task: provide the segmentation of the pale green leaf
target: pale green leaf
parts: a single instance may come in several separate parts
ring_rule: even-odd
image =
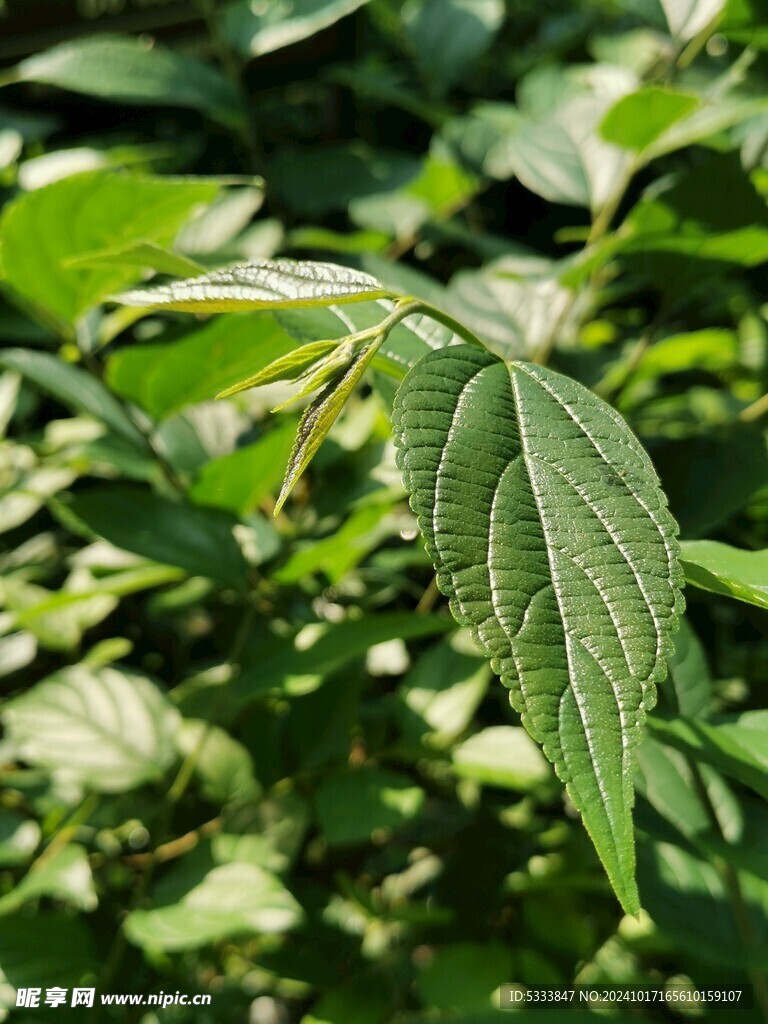
[[[195,949],[215,941],[239,935],[276,933],[293,929],[301,922],[303,914],[300,906],[278,878],[256,865],[241,863],[233,863],[216,867],[208,873],[201,883],[189,890],[178,903],[147,910],[131,910],[125,922],[125,933],[130,942],[145,949],[173,951]]]
[[[623,906],[634,913],[639,905],[635,884],[632,821],[632,751],[640,736],[645,711],[655,703],[655,683],[663,678],[681,600],[675,529],[649,458],[619,416],[582,386],[547,369],[524,363],[506,365],[481,348],[461,346],[430,353],[412,369],[399,391],[394,413],[400,465],[443,592],[450,596],[455,618],[469,627],[512,693],[511,698],[532,738],[541,743],[580,812]]]
[[[247,56],[257,57],[291,45],[327,28],[340,19],[352,13],[368,2],[368,0],[272,0],[268,3],[256,5],[247,0],[239,0],[226,9],[223,21],[223,30],[240,52]]]
[[[4,706],[2,716],[11,744],[24,761],[47,768],[62,778],[76,782],[99,792],[120,792],[159,778],[176,757],[174,738],[180,716],[157,687],[144,676],[118,668],[89,669],[82,666],[71,666],[56,672]]]
[[[687,582],[701,589],[730,597],[768,609],[768,549],[756,551],[741,550],[717,541],[702,540],[683,542],[681,559]]]
[[[714,22],[723,10],[726,4],[726,0],[660,0],[664,13],[673,36],[682,42],[686,42],[692,39]]]
[[[130,291],[119,296],[118,301],[127,305],[206,313],[246,310],[292,308],[306,306],[322,306],[385,297],[390,294],[370,275],[334,264],[278,259],[249,262],[216,271],[206,275],[150,289]]]
[[[254,801],[260,797],[260,788],[255,778],[253,761],[247,749],[224,730],[205,721],[188,719],[183,721],[177,737],[177,742],[182,756],[195,756],[195,774],[199,780],[201,793],[208,800],[216,804],[223,804],[235,801]]]
[[[0,915],[6,915],[16,910],[26,902],[44,896],[50,897],[87,912],[95,909],[98,903],[87,853],[84,847],[74,843],[70,843],[49,854],[39,858],[16,887],[0,899]]]
[[[7,75],[17,81],[42,83],[111,101],[142,105],[183,106],[198,110],[225,124],[239,126],[245,121],[242,100],[229,81],[217,71],[200,61],[156,44],[148,44],[138,39],[113,35],[93,35],[64,43],[22,61]]]
[[[452,753],[453,770],[459,775],[487,785],[525,791],[537,789],[551,778],[551,768],[538,747],[523,728],[512,726],[493,726],[485,729],[463,742]]]

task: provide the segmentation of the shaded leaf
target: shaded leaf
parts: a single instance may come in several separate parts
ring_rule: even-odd
[[[316,793],[316,809],[321,830],[327,842],[333,845],[344,845],[370,842],[373,833],[378,830],[397,828],[418,815],[425,800],[424,790],[415,785],[408,775],[376,768],[364,768],[357,771],[324,779]]]
[[[226,78],[203,62],[156,44],[148,45],[138,39],[113,35],[92,35],[65,43],[25,59],[11,73],[16,81],[37,82],[112,101],[144,105],[183,106],[198,110],[225,124],[241,126],[244,119],[242,100]]]
[[[193,575],[202,575],[238,587],[244,584],[248,565],[234,532],[237,520],[221,511],[199,507],[163,498],[146,489],[127,485],[109,485],[78,492],[67,507],[94,532],[116,546],[162,563],[178,566]],[[267,557],[275,551],[271,528],[264,521],[264,553]]]
[[[399,391],[394,413],[400,465],[443,592],[450,596],[455,617],[470,627],[505,683],[529,733],[542,744],[582,815],[624,909],[637,908],[632,827],[632,754],[645,713],[655,700],[654,683],[663,678],[680,601],[675,530],[647,455],[618,415],[583,387],[551,371],[528,364],[506,365],[482,349],[462,346],[431,353],[413,368]]]

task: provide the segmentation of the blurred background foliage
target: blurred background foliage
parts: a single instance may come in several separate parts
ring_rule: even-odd
[[[765,280],[768,251],[768,20],[761,0],[278,0],[44,3],[1,3],[0,139],[2,330],[0,361],[0,717],[0,1015],[33,1021],[45,1010],[13,1010],[18,987],[95,985],[98,992],[211,992],[212,1007],[90,1011],[114,1021],[280,1024],[483,1024],[498,1020],[498,985],[684,981],[757,985],[757,1006],[742,1019],[768,1019],[768,780],[768,635],[768,461],[763,420],[768,369]],[[622,917],[579,820],[485,664],[440,599],[394,464],[388,414],[394,389],[390,366],[373,369],[280,517],[271,517],[297,414],[267,415],[288,392],[279,385],[213,404],[211,396],[303,342],[348,332],[345,310],[241,314],[199,320],[114,307],[109,296],[138,281],[279,254],[344,262],[450,311],[507,359],[542,355],[614,404],[643,439],[662,477],[684,537],[689,609],[638,764],[637,813],[641,918]],[[686,1015],[659,1005],[601,1014],[607,1020],[675,1021]],[[567,1019],[548,1010],[518,1013],[519,1022]],[[731,1022],[733,1009],[711,1007],[703,1019]],[[353,314],[363,326],[381,311],[362,303]]]

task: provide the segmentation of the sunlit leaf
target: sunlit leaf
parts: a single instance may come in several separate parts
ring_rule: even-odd
[[[632,750],[640,736],[644,713],[655,702],[655,683],[664,677],[681,598],[675,530],[647,455],[616,413],[581,386],[547,369],[519,363],[508,366],[480,348],[462,346],[431,353],[413,368],[397,395],[394,418],[401,468],[443,592],[450,596],[455,618],[469,626],[506,684],[530,734],[541,743],[578,807],[623,906],[637,910],[632,825]]]

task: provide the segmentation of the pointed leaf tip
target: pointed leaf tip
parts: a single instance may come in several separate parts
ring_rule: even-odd
[[[506,365],[484,349],[462,345],[431,352],[409,372],[395,400],[394,421],[399,464],[442,589],[458,621],[470,627],[504,682],[527,730],[543,747],[583,819],[622,906],[629,914],[638,912],[633,827],[633,753],[646,711],[653,705],[682,604],[676,528],[647,454],[618,414],[581,385],[546,368],[524,363]]]

